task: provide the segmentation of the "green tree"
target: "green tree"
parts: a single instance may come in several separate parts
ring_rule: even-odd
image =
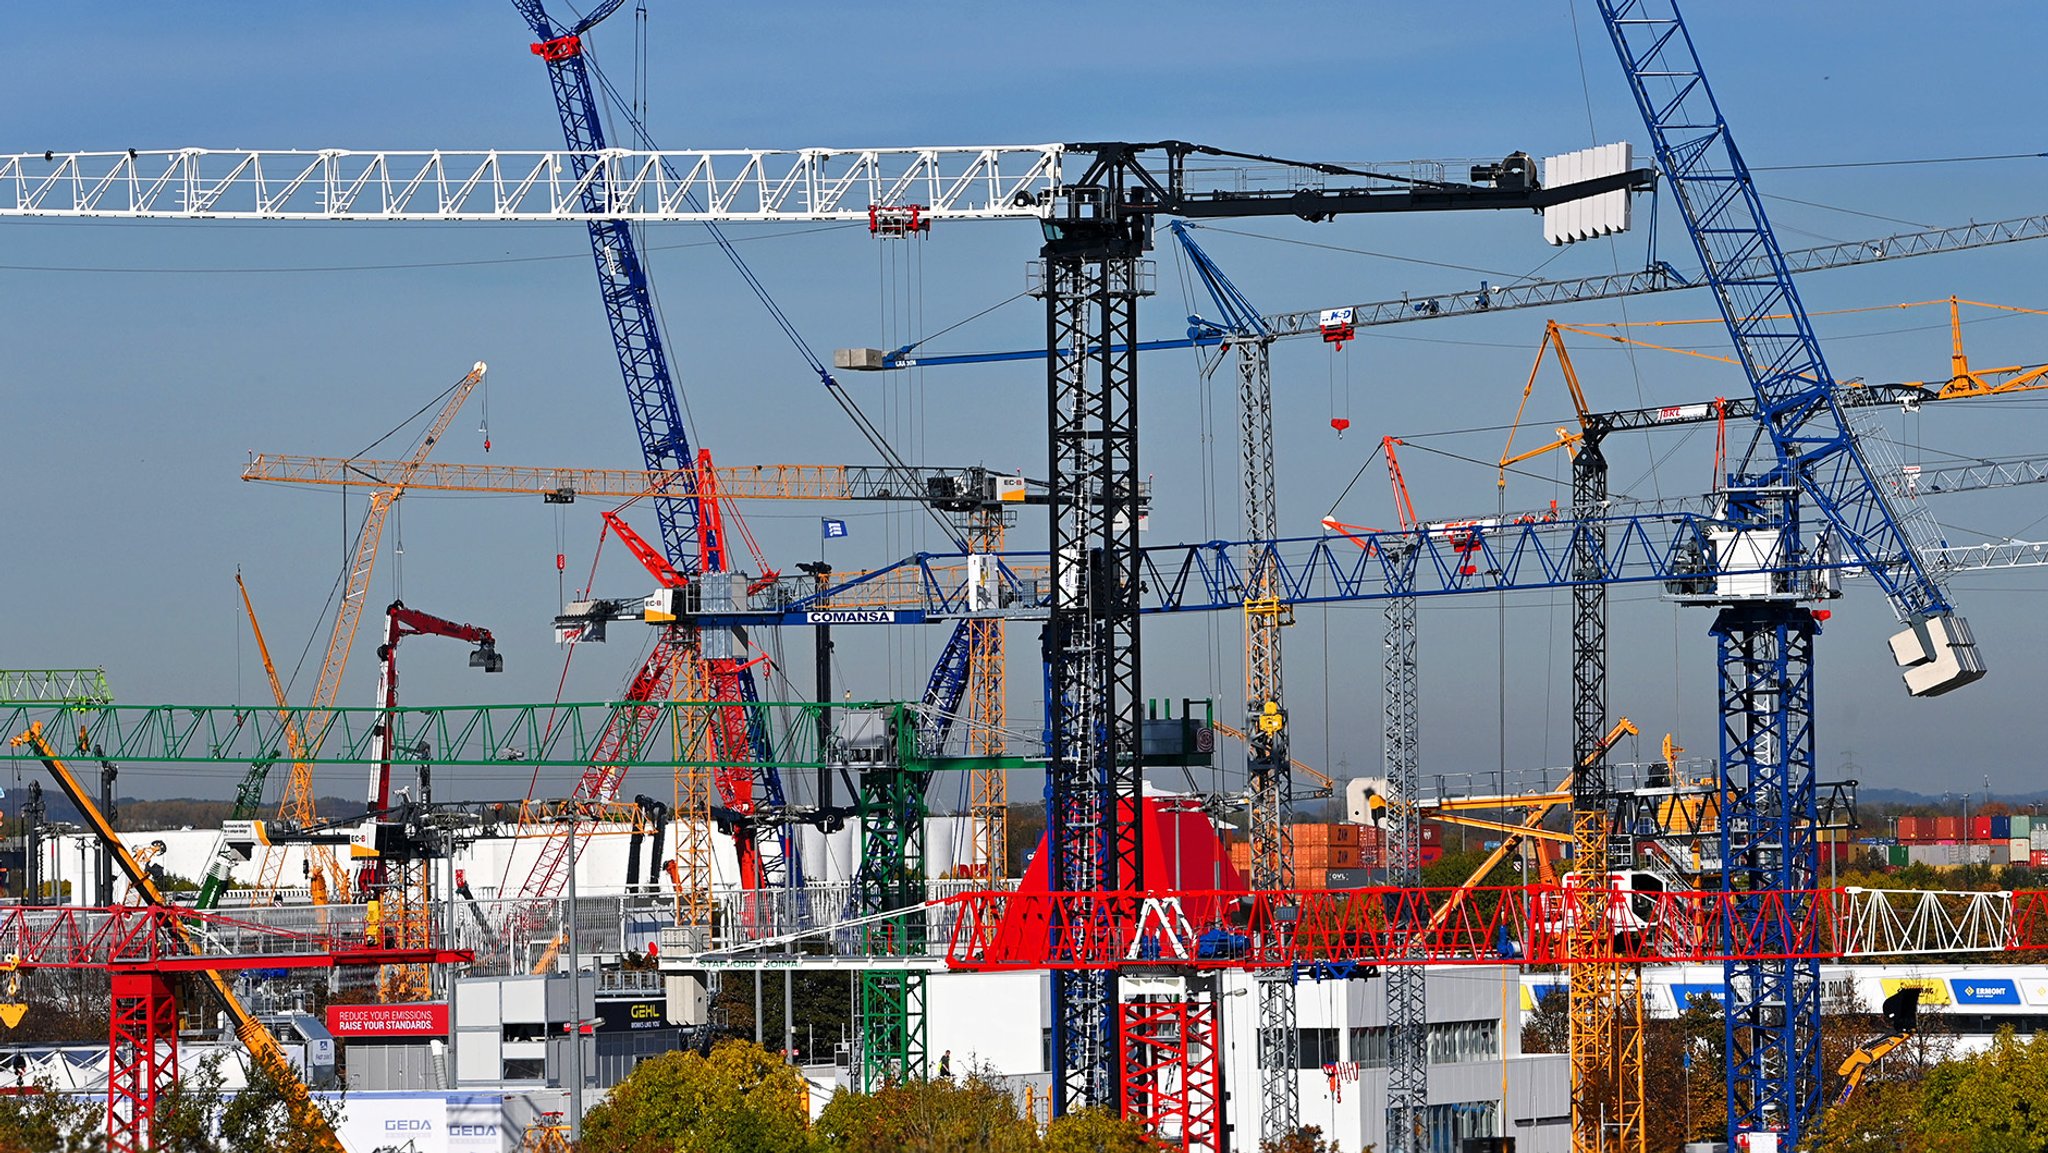
[[[725,1041],[715,1046],[707,1058],[692,1052],[664,1054],[641,1063],[586,1117],[580,1149],[603,1153],[800,1153],[811,1144],[807,1130],[808,1090],[799,1072],[765,1049],[744,1041]]]
[[[227,1092],[221,1069],[223,1058],[217,1054],[183,1070],[177,1083],[159,1099],[152,1129],[152,1153],[234,1153],[260,1149],[272,1153],[322,1153],[331,1147],[310,1129],[293,1125],[285,1085],[251,1060],[245,1086],[240,1091]],[[336,1098],[315,1104],[327,1117],[331,1128],[344,1108]]]
[[[1046,1128],[1041,1146],[1043,1153],[1154,1153],[1169,1147],[1149,1135],[1140,1123],[1120,1117],[1107,1109],[1083,1109],[1070,1112],[1054,1119]]]
[[[958,1083],[940,1079],[887,1086],[871,1095],[840,1091],[822,1111],[816,1131],[824,1147],[839,1153],[1034,1153],[1040,1145],[1034,1125],[1021,1114],[1011,1092],[991,1079],[985,1070],[974,1070]]]
[[[0,1096],[0,1153],[101,1153],[105,1147],[105,1108],[84,1098],[66,1096],[47,1084]]]
[[[1965,1059],[1938,1063],[1917,1077],[1867,1083],[1848,1101],[1833,1106],[1824,1117],[1818,1136],[1806,1145],[1812,1153],[2028,1153],[2048,1148],[2048,1037],[2038,1035],[2023,1044],[2008,1030],[2001,1032],[1990,1049]]]
[[[1323,1139],[1320,1126],[1303,1125],[1277,1140],[1262,1141],[1259,1147],[1259,1153],[1341,1153],[1335,1139]],[[1365,1153],[1372,1153],[1372,1147],[1368,1146]]]

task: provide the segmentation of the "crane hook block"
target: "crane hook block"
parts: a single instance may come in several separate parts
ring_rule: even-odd
[[[530,50],[536,55],[551,63],[568,59],[580,55],[580,37],[572,34],[530,45]]]

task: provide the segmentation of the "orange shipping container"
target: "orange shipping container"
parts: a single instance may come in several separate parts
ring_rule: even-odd
[[[1315,824],[1298,824],[1290,828],[1291,838],[1296,845],[1337,845],[1355,847],[1359,844],[1360,826],[1346,823],[1319,823]]]
[[[1293,858],[1297,871],[1306,868],[1322,869],[1333,868],[1358,868],[1361,861],[1361,850],[1354,846],[1332,845],[1304,845],[1297,843]]]

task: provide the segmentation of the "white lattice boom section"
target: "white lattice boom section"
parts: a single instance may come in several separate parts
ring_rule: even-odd
[[[708,221],[869,222],[869,209],[916,205],[928,216],[958,219],[1037,219],[1060,184],[1063,144],[948,148],[751,150],[661,152],[606,149],[579,180],[569,151],[396,151],[187,149],[152,151],[22,153],[0,156],[0,216],[271,219],[283,220]],[[595,218],[581,202],[587,184],[600,180],[610,199]]]
[[[1834,910],[1834,934],[1843,956],[1902,956],[2006,951],[2020,945],[2020,932],[2015,919],[2015,900],[2013,892],[1962,892],[1847,888]]]

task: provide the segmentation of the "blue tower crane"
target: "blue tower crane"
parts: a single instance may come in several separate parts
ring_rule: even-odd
[[[601,291],[646,469],[670,471],[677,479],[654,500],[665,554],[679,572],[701,579],[704,551],[694,479],[696,468],[642,262],[628,222],[593,217],[587,225]],[[624,0],[605,0],[570,27],[558,26],[539,0],[512,0],[538,40],[531,50],[545,61],[584,209],[594,214],[610,207],[611,190],[599,158],[607,147],[599,105],[583,53],[581,36],[619,8]],[[780,778],[770,761],[766,730],[750,723],[749,736],[765,807],[776,813],[787,808]],[[781,883],[794,887],[803,882],[794,839],[785,824],[777,830]],[[741,696],[750,702],[759,697],[751,668],[738,671]],[[657,646],[649,662],[672,663],[675,655],[667,644]],[[643,670],[633,684],[653,686],[659,679]],[[737,829],[736,837],[752,837],[751,830]]]
[[[1842,548],[1868,569],[1907,626],[1890,644],[1913,695],[1939,695],[1980,678],[1985,672],[1967,625],[1954,610],[1865,461],[1759,196],[1714,96],[1674,0],[1598,0],[1601,14],[1738,354],[1756,396],[1756,414],[1775,450],[1778,462],[1759,480],[1795,486],[1827,521],[1817,549]],[[1810,889],[1819,871],[1814,826],[1813,638],[1820,632],[1814,613],[1786,598],[1724,603],[1713,627],[1720,655],[1723,886],[1732,891]],[[1724,968],[1729,1143],[1746,1133],[1777,1133],[1784,1148],[1799,1146],[1821,1116],[1818,965],[1813,961],[1729,961]]]

